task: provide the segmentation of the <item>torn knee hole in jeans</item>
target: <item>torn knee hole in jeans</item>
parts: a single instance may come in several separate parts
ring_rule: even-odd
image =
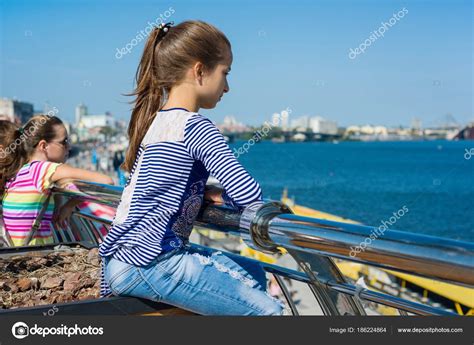
[[[287,305],[281,300],[273,296],[266,291],[265,290],[265,294],[272,300],[276,303],[278,303],[282,309],[280,316],[281,315],[293,315],[291,308]]]
[[[192,255],[198,258],[199,262],[203,265],[213,265],[218,271],[229,274],[233,278],[252,288],[259,283],[256,280],[250,279],[244,276],[239,272],[231,269],[220,263],[210,257],[197,253],[193,253]],[[279,304],[282,310],[280,315],[292,315],[291,309],[282,301],[269,294],[266,290],[265,294],[274,302]],[[219,251],[214,254],[218,255],[223,253]]]
[[[257,282],[244,276],[239,272],[231,269],[220,263],[210,257],[205,256],[198,253],[194,253],[193,256],[197,257],[202,265],[214,265],[214,266],[218,271],[229,274],[231,277],[237,280],[250,287],[252,287],[257,284]],[[222,252],[218,252],[215,254],[219,254]]]

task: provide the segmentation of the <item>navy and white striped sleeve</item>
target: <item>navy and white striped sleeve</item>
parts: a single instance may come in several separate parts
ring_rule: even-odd
[[[223,136],[212,122],[208,119],[200,115],[196,114],[189,118],[185,128],[184,139],[184,143],[191,157],[202,162],[209,173],[217,179],[223,186],[225,190],[223,198],[226,203],[230,203],[238,207],[244,207],[256,201],[262,201],[262,192],[259,185],[242,166],[237,160],[231,151]]]

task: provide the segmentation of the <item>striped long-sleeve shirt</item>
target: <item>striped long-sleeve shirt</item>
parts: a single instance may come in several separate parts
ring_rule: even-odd
[[[243,207],[262,199],[261,188],[235,158],[220,132],[210,120],[200,114],[191,112],[181,108],[173,108],[157,112],[156,116],[141,144],[109,233],[100,247],[99,253],[102,258],[112,255],[115,259],[137,266],[145,266],[160,254],[182,246],[188,241],[196,217],[202,204],[206,181],[210,174],[219,180],[225,190],[224,200],[230,201],[233,206]],[[104,279],[102,270],[101,296],[109,295],[111,291]]]

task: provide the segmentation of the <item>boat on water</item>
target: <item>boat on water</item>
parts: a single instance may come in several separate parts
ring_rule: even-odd
[[[302,315],[302,310],[292,290],[296,285],[305,287],[313,299],[305,302],[313,315],[363,315],[374,314],[411,315],[473,315],[474,277],[474,244],[470,243],[392,230],[388,230],[364,251],[355,256],[351,256],[351,248],[356,246],[369,236],[373,228],[354,221],[298,205],[288,198],[286,192],[281,201],[267,201],[257,209],[236,210],[226,205],[207,203],[202,206],[195,224],[200,240],[193,246],[206,245],[213,248],[228,250],[229,255],[240,255],[260,265],[278,288],[281,298],[293,315]],[[112,220],[76,209],[67,228],[54,228],[55,244],[30,247],[8,247],[8,239],[4,240],[5,245],[0,251],[0,259],[19,262],[24,257],[55,255],[80,249],[95,250],[102,241],[110,226]],[[115,297],[100,299],[92,296],[76,301],[28,306],[0,310],[3,315],[43,315],[57,308],[65,315],[190,315],[188,311],[162,303],[131,297]],[[110,208],[117,208],[122,192],[122,187],[104,185],[73,180],[74,190],[58,185],[51,190],[57,200],[66,201],[76,199]],[[286,266],[274,258],[291,258],[295,266]]]

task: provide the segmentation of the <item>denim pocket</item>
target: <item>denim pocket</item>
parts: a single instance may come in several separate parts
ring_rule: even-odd
[[[106,269],[106,278],[108,279],[108,283],[112,291],[117,295],[121,295],[126,294],[140,281],[140,277],[135,266],[127,264],[115,259],[111,259],[108,263]]]

